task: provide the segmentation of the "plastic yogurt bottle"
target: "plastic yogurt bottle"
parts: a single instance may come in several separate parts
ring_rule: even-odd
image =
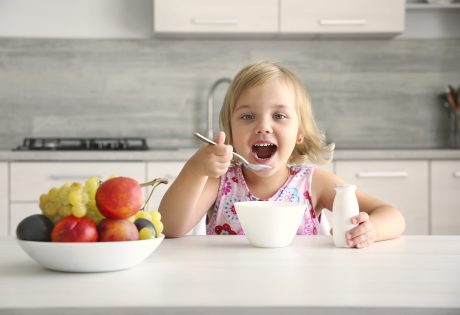
[[[336,247],[350,247],[347,243],[346,234],[350,229],[354,228],[357,224],[351,224],[351,218],[359,214],[359,207],[358,202],[356,196],[356,185],[345,184],[343,185],[336,185],[335,187],[336,193],[333,204],[333,237],[334,243]]]

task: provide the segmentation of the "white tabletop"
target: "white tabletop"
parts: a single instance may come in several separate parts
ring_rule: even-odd
[[[311,237],[299,236],[287,248],[265,249],[252,247],[243,236],[190,236],[177,239],[166,239],[148,259],[136,267],[123,271],[87,274],[57,272],[46,270],[29,258],[11,238],[0,238],[0,314],[109,314],[218,314],[303,314],[307,311],[323,314],[460,314],[460,236],[405,236],[395,240],[380,242],[362,250],[335,248],[330,237],[324,236]]]

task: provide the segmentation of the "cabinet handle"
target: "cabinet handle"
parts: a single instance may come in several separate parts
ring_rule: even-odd
[[[460,178],[460,171],[455,171],[454,173],[453,171],[453,176],[456,178]]]
[[[221,19],[201,18],[193,18],[192,21],[193,24],[202,25],[236,25],[240,24],[240,21],[239,20],[235,18]]]
[[[320,19],[319,22],[320,25],[326,25],[324,26],[333,25],[364,25],[368,22],[364,19]]]
[[[49,175],[49,179],[54,180],[76,181],[80,181],[82,180],[84,181],[93,176],[95,176],[99,178],[103,178],[102,177],[101,175],[93,175],[95,174],[87,175],[78,175],[65,174],[61,175]]]
[[[404,171],[387,172],[383,171],[378,171],[374,172],[359,172],[355,175],[359,178],[404,178],[409,176],[408,172]]]

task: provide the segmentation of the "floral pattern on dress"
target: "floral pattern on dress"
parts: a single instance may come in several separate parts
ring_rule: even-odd
[[[222,187],[222,191],[223,195],[228,195],[226,194],[230,193],[231,189],[232,189],[232,185],[229,179],[227,178],[229,177],[225,177],[224,183],[223,183]]]
[[[225,204],[223,206],[223,212],[226,218],[230,223],[234,222],[238,222],[238,219],[234,203],[240,201],[240,199],[232,197],[226,200],[225,199]]]
[[[224,224],[222,225],[217,225],[214,230],[217,235],[236,235],[237,233],[230,228],[232,227],[228,224]]]
[[[299,202],[298,189],[296,188],[287,188],[283,190],[282,191],[281,193],[276,200],[279,201],[283,201],[297,203]]]

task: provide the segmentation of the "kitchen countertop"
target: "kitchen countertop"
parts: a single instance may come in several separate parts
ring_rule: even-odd
[[[291,245],[285,248],[269,249],[251,247],[244,236],[188,236],[176,239],[166,239],[148,259],[136,267],[124,271],[90,274],[53,272],[43,268],[28,257],[20,248],[13,238],[0,237],[0,314],[137,314],[305,314],[310,311],[319,314],[460,314],[460,236],[404,236],[394,240],[376,243],[370,247],[360,250],[334,247],[330,236],[297,236]]]
[[[197,150],[193,148],[185,148],[183,149],[136,151],[22,151],[0,150],[0,161],[97,161],[101,160],[108,161],[185,161]],[[400,149],[385,150],[353,149],[336,149],[334,156],[334,160],[389,160],[393,159],[402,160],[426,160],[434,159],[438,160],[453,159],[460,159],[460,150],[448,149],[410,149],[406,150]]]

